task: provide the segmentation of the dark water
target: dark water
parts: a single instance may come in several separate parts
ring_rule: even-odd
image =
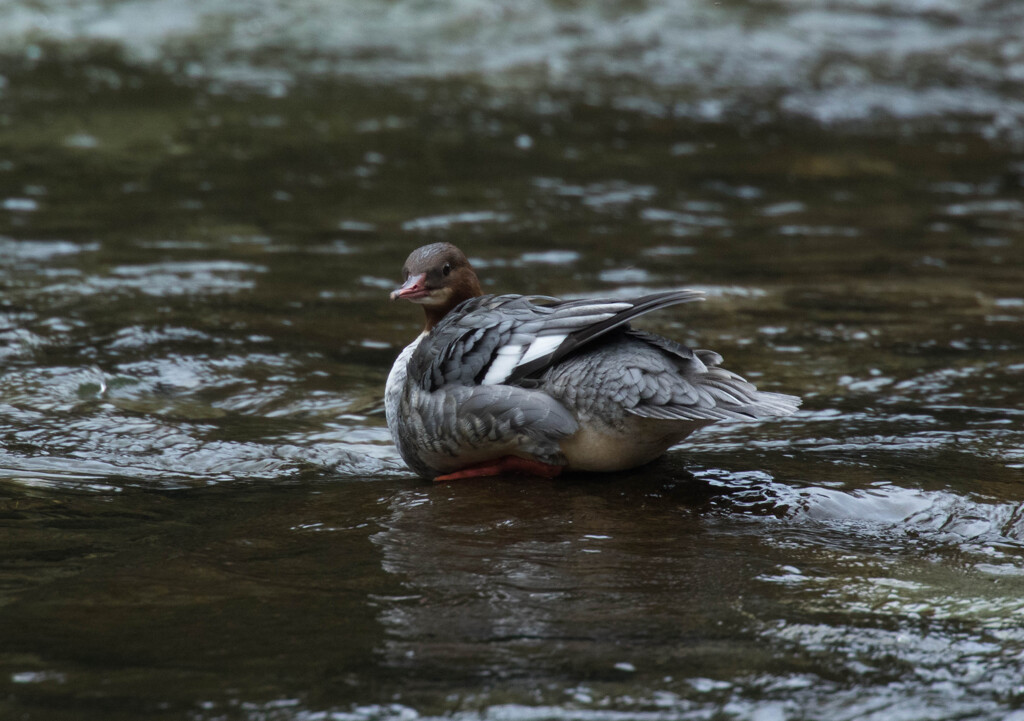
[[[781,112],[814,82],[780,98],[769,82],[759,120],[742,111],[711,118],[641,102],[599,71],[586,76],[589,89],[522,78],[522,67],[455,79],[442,61],[477,48],[462,24],[434,26],[438,38],[461,27],[448,51],[431,35],[404,55],[381,47],[373,8],[361,7],[366,57],[373,70],[356,77],[317,68],[296,49],[292,65],[273,65],[288,23],[273,25],[263,46],[219,44],[237,18],[190,38],[205,65],[191,73],[167,3],[7,5],[0,105],[0,717],[13,719],[534,720],[1024,719],[1024,158],[1012,97],[1018,63],[1008,31],[976,8],[935,1],[893,21],[888,5],[834,6],[821,18],[785,3],[762,7],[759,27],[746,6],[698,11],[739,13],[757,42],[745,50],[775,56],[811,22],[885,20],[932,27],[929,71],[953,42],[964,52],[948,63],[984,75],[968,51],[1000,37],[988,87],[999,112],[957,106],[833,125],[829,116]],[[607,477],[427,484],[405,472],[384,428],[381,393],[393,356],[419,331],[419,309],[385,302],[409,249],[443,238],[464,247],[491,290],[562,295],[625,294],[686,286],[705,289],[710,300],[646,318],[644,327],[723,354],[729,366],[767,389],[802,395],[805,408],[790,419],[709,427],[653,466]],[[160,11],[165,36],[110,37],[102,16]],[[866,69],[865,89],[928,98],[926,74],[898,89],[873,74],[870,53],[843,61]],[[696,89],[655,77],[644,93],[715,97],[726,84],[718,74]],[[603,46],[595,41],[564,56],[588,68]],[[409,78],[415,47],[442,69]],[[459,3],[454,14],[490,29],[490,15]],[[609,56],[637,60],[626,30]],[[563,23],[528,50],[574,35]],[[577,8],[550,6],[553,17],[592,18]],[[47,9],[50,37],[29,23]],[[423,22],[435,11],[395,3]],[[1006,21],[1017,5],[988,3]],[[242,56],[250,72],[230,83]]]

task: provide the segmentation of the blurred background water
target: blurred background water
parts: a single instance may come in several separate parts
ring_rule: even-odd
[[[0,715],[11,719],[581,719],[587,721],[698,719],[1024,719],[1024,56],[1024,5],[1014,0],[764,0],[595,2],[365,1],[0,0]],[[651,467],[605,477],[429,485],[405,471],[385,430],[380,393],[392,359],[422,323],[417,309],[385,302],[409,250],[436,239],[454,241],[469,253],[489,290],[569,296],[630,294],[686,286],[705,289],[710,301],[646,317],[644,327],[725,355],[728,366],[768,389],[801,394],[805,408],[786,420],[709,427]]]

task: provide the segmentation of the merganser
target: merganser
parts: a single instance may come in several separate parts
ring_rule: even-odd
[[[795,396],[760,391],[741,377],[719,366],[722,356],[710,350],[694,350],[666,338],[631,328],[629,322],[639,315],[679,303],[704,300],[701,291],[685,290],[657,293],[630,300],[596,299],[566,301],[539,296],[485,295],[467,257],[451,243],[436,243],[413,250],[403,268],[404,283],[389,296],[422,305],[427,319],[422,333],[400,353],[389,375],[385,393],[386,421],[403,460],[420,476],[441,480],[518,473],[552,477],[563,471],[618,471],[646,464],[695,431],[716,421],[790,415],[802,402]]]

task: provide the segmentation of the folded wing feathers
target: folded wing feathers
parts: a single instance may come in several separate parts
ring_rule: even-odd
[[[597,300],[556,301],[548,305],[538,305],[528,296],[483,296],[466,301],[451,312],[431,333],[431,342],[421,344],[413,361],[423,371],[417,375],[425,389],[432,390],[449,383],[464,385],[516,383],[547,368],[577,348],[628,322],[639,315],[674,304],[704,299],[699,291],[684,290],[653,294],[633,301]]]
[[[695,291],[677,291],[646,296],[634,302],[607,300],[558,301],[548,305],[536,305],[529,296],[486,296],[468,301],[453,311],[434,331],[437,357],[431,365],[430,384],[434,389],[447,382],[476,383],[487,385],[514,383],[551,365],[574,349],[626,323],[633,317],[668,305],[700,299],[703,295]]]
[[[632,302],[598,301],[569,301],[548,307],[558,320],[560,332],[569,324],[565,321],[575,321],[576,330],[567,333],[561,343],[549,352],[522,361],[505,381],[513,383],[544,370],[578,348],[610,331],[625,325],[632,319],[645,313],[679,303],[703,300],[703,292],[689,290],[682,290],[655,294],[642,297]],[[544,324],[545,335],[552,328],[550,324]]]

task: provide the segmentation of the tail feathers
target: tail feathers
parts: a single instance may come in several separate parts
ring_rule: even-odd
[[[795,396],[785,394],[770,392],[763,392],[759,391],[757,395],[757,403],[752,406],[759,415],[756,417],[775,416],[787,416],[792,414],[797,411],[802,402],[800,398]]]
[[[705,300],[703,292],[685,289],[647,295],[632,301],[623,309],[594,323],[590,323],[566,335],[563,341],[550,351],[516,367],[505,382],[509,383],[518,382],[540,373],[574,351],[616,329],[625,326],[635,317],[676,304]],[[577,300],[552,305],[559,317],[573,317],[582,312],[585,317],[588,307],[592,315],[594,308],[610,309],[622,305],[613,301],[588,301],[585,305]]]

